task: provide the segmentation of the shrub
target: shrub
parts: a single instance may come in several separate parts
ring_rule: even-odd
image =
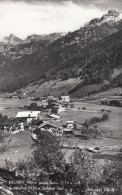
[[[102,118],[101,116],[101,121],[105,121],[108,120],[109,117],[108,114],[103,114]]]
[[[97,117],[94,117],[90,119],[91,124],[94,124],[101,121],[101,118]]]
[[[112,106],[118,107],[122,107],[122,105],[120,101],[116,100],[113,100],[109,102],[109,105]]]
[[[86,110],[86,107],[82,107],[83,110]]]
[[[105,109],[101,109],[102,112],[105,112]]]

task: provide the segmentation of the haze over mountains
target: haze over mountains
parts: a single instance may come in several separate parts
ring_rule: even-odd
[[[49,83],[51,80],[56,81],[62,81],[62,85],[61,84],[59,88],[57,83],[58,92],[57,96],[63,93],[69,93],[74,96],[80,97],[84,92],[82,90],[83,87],[91,85],[91,86],[95,85],[99,86],[97,90],[104,89],[107,87],[113,86],[113,87],[122,85],[122,18],[122,14],[121,14],[115,10],[109,10],[107,14],[106,14],[100,18],[96,18],[92,20],[76,31],[68,33],[69,34],[56,33],[48,35],[34,35],[28,36],[24,41],[11,34],[9,37],[5,37],[0,43],[0,91],[14,91],[27,85],[35,87],[43,91],[40,86],[47,82],[47,90],[44,92],[47,93],[54,87],[54,84],[48,88]],[[66,80],[68,84],[71,79],[70,87],[66,87]],[[65,88],[65,91],[61,90],[61,86]],[[63,84],[65,80],[65,87]],[[92,92],[91,88],[89,92]],[[75,79],[77,82],[75,83]]]

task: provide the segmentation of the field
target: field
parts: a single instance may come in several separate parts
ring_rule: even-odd
[[[109,91],[99,93],[99,94],[84,98],[79,101],[78,102],[76,98],[73,103],[74,104],[74,108],[73,109],[66,112],[64,112],[60,113],[63,119],[63,123],[65,124],[67,120],[75,120],[77,124],[81,124],[85,122],[86,120],[90,119],[95,116],[100,117],[104,113],[108,113],[109,117],[108,121],[102,122],[97,124],[100,131],[101,131],[102,135],[99,139],[94,139],[84,140],[80,138],[72,137],[74,138],[64,138],[64,143],[73,146],[79,146],[83,148],[87,148],[92,146],[96,146],[100,148],[101,152],[99,156],[98,154],[98,158],[102,158],[106,157],[107,158],[111,158],[111,156],[114,156],[120,152],[118,152],[122,145],[122,108],[103,105],[100,104],[101,100],[106,99],[112,100],[113,99],[118,99],[122,102],[122,97],[120,96],[114,96],[113,94],[122,92],[122,88],[116,88],[118,89],[107,90]],[[68,161],[68,157],[72,154],[73,150],[67,149],[66,150],[66,158]],[[81,109],[85,106],[86,110]],[[104,110],[103,109],[108,112],[104,112],[100,110]]]
[[[122,115],[122,108],[116,107],[107,106],[101,105],[96,102],[93,103],[89,102],[85,103],[81,102],[75,102],[74,105],[76,107],[69,111],[60,113],[63,119],[63,123],[64,123],[68,120],[75,120],[77,124],[78,123],[82,123],[81,124],[85,122],[86,120],[91,118],[95,116],[102,116],[103,112],[101,111],[102,109],[106,110],[109,116],[109,118],[107,121],[99,123],[99,127],[103,133],[103,134],[106,138],[107,135],[113,138],[122,138],[122,119],[121,121]],[[87,109],[85,110],[81,109],[84,107]],[[79,108],[80,110],[77,109]],[[106,113],[105,111],[104,113]]]
[[[6,159],[11,161],[13,162],[17,162],[20,158],[21,160],[25,158],[25,156],[30,156],[33,150],[32,145],[33,142],[31,138],[31,132],[27,131],[25,132],[21,132],[17,134],[13,135],[15,134],[9,134],[9,136],[5,138],[6,143],[10,142],[8,146],[7,145],[7,149],[4,153],[0,154],[0,165],[3,166],[4,166],[4,162]]]
[[[9,117],[15,117],[17,113],[17,112],[23,110],[19,107],[21,106],[28,105],[31,105],[29,104],[33,101],[21,100],[14,100],[6,98],[1,97],[0,100],[0,113],[4,114],[5,116],[5,114]]]

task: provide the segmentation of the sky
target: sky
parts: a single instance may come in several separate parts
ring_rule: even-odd
[[[55,32],[67,32],[77,30],[87,22],[96,17],[100,17],[112,8],[118,11],[122,11],[122,0],[0,0],[0,39],[10,34],[14,34],[20,38],[25,39],[28,35],[37,34],[49,34]]]

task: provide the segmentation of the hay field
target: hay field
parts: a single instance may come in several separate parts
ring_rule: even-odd
[[[31,103],[32,103],[32,101],[24,100],[14,100],[6,98],[0,98],[0,113],[4,114],[5,116],[5,114],[9,117],[15,117],[17,113],[17,112],[23,110],[19,107],[21,106],[28,105]]]
[[[9,134],[9,135],[5,140],[7,144],[8,140],[12,140],[11,141],[7,147],[7,149],[4,153],[0,154],[0,167],[4,166],[5,162],[3,162],[7,159],[13,162],[17,162],[20,158],[21,160],[24,159],[26,156],[30,156],[31,155],[33,151],[32,144],[33,142],[31,138],[31,132],[27,131],[23,131],[25,132],[20,132],[17,134]]]

